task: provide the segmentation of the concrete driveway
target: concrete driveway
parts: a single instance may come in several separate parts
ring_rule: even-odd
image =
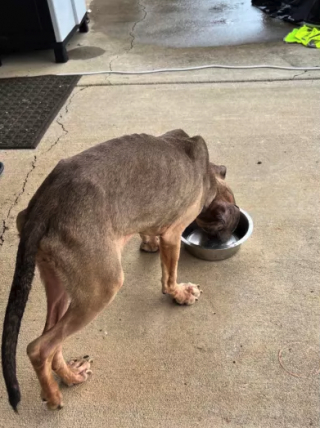
[[[249,71],[210,71],[194,72],[134,77],[105,75],[83,77],[35,151],[0,151],[0,159],[5,163],[5,172],[0,181],[0,255],[1,289],[0,312],[4,312],[11,283],[18,240],[15,228],[15,217],[58,161],[104,140],[127,133],[144,132],[159,134],[173,128],[181,127],[191,134],[201,134],[208,143],[211,159],[228,167],[227,178],[235,193],[238,204],[252,215],[255,227],[252,237],[235,257],[219,263],[202,262],[182,251],[179,272],[180,280],[200,283],[205,293],[194,307],[179,307],[161,294],[159,256],[139,253],[139,239],[135,238],[127,245],[124,256],[125,285],[111,306],[84,330],[72,337],[64,345],[66,358],[88,354],[94,358],[93,376],[85,385],[63,390],[65,407],[59,412],[49,412],[41,402],[38,382],[25,353],[26,345],[42,331],[46,307],[44,292],[37,275],[35,280],[22,324],[17,355],[17,370],[22,393],[19,416],[9,408],[4,384],[0,382],[1,427],[135,427],[153,428],[198,427],[299,428],[319,425],[319,275],[319,139],[320,87],[319,74],[261,70]],[[139,35],[146,24],[128,21],[126,37],[110,36],[93,25],[93,31],[86,36],[80,35],[72,42],[106,50],[103,54],[88,60],[72,59],[65,65],[56,66],[47,61],[52,53],[36,52],[26,64],[26,55],[5,58],[2,76],[99,69],[142,69],[216,62],[250,64],[267,60],[275,64],[314,65],[318,60],[316,52],[305,48],[278,43],[212,48],[208,47],[176,48],[133,42],[129,32]],[[127,2],[121,1],[113,8],[115,24],[120,20],[119,4],[126,8]],[[150,1],[144,7],[152,9]]]

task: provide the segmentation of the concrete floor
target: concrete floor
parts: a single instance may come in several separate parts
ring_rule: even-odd
[[[92,11],[91,16],[90,32],[86,34],[76,34],[68,43],[69,62],[65,64],[55,64],[53,50],[14,54],[3,58],[3,67],[0,67],[0,77],[100,71],[105,70],[148,70],[159,68],[183,67],[208,64],[246,65],[261,64],[269,64],[281,66],[318,66],[318,58],[317,51],[296,45],[287,45],[282,40],[284,35],[291,31],[293,26],[268,17],[259,10],[251,6],[250,0],[225,1],[211,0],[183,1],[177,0],[156,2],[151,0],[141,2],[129,0],[95,0],[86,2]],[[260,80],[299,78],[299,74],[306,78],[319,77],[320,71],[304,73],[294,71],[272,70],[248,70],[244,73],[238,70],[223,70],[218,69],[192,73],[183,73],[172,75],[156,75],[148,78],[148,81],[188,81],[192,80],[211,81]],[[111,75],[93,78],[95,84],[108,81]],[[264,48],[267,41],[268,49]]]
[[[139,1],[124,2],[99,0],[93,0],[92,5],[95,24],[94,28],[98,31],[118,37],[124,36],[128,21],[137,21],[144,24],[140,26],[134,40],[141,44],[147,44],[180,48],[234,45],[275,41],[281,39],[291,30],[292,26],[279,20],[272,19],[251,5],[251,0],[226,0],[222,1],[212,0],[205,1],[201,0],[165,0],[161,1],[149,0],[142,5]]]
[[[139,238],[133,239],[126,248],[124,256],[125,285],[111,306],[84,330],[68,340],[64,347],[66,358],[90,353],[95,360],[93,377],[86,384],[71,389],[63,388],[65,407],[61,412],[48,412],[40,401],[38,384],[25,352],[26,345],[42,331],[45,315],[45,296],[37,275],[35,280],[22,324],[17,356],[17,370],[22,392],[20,415],[15,415],[8,405],[4,384],[0,382],[1,426],[10,427],[143,427],[147,428],[204,427],[295,428],[319,426],[318,392],[319,388],[319,256],[319,143],[320,77],[318,72],[306,74],[265,70],[228,72],[220,70],[138,77],[96,76],[82,78],[67,103],[49,129],[37,149],[32,151],[1,151],[0,158],[5,164],[5,172],[0,181],[0,220],[5,221],[0,240],[0,313],[4,312],[12,277],[18,240],[15,228],[15,218],[19,210],[23,209],[44,178],[60,159],[74,154],[99,142],[125,133],[144,132],[159,134],[171,128],[181,127],[191,134],[200,133],[208,143],[211,160],[227,164],[229,182],[234,190],[239,205],[251,213],[255,226],[253,236],[235,257],[220,263],[202,262],[182,251],[179,272],[180,280],[200,283],[204,292],[198,304],[192,307],[178,307],[161,294],[159,256],[139,253]],[[91,33],[77,37],[72,48],[77,50],[76,43],[105,50],[104,54],[88,60],[78,59],[59,66],[45,62],[52,54],[38,52],[26,62],[26,55],[5,58],[2,76],[99,69],[126,69],[197,64],[210,61],[247,64],[264,61],[281,64],[317,64],[317,51],[278,43],[212,48],[173,48],[140,43],[135,37],[147,30],[144,21],[134,26],[128,22],[126,37],[111,36],[96,29],[94,21]],[[121,1],[112,9],[115,23],[119,22],[129,2]]]

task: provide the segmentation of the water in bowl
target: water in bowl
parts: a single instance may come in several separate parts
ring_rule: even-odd
[[[208,236],[204,230],[197,228],[190,233],[186,239],[191,243],[208,249],[224,249],[233,247],[238,241],[239,237],[235,233],[231,236],[229,240],[223,243],[217,239]]]

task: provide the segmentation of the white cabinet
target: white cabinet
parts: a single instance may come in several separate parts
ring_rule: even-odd
[[[72,4],[74,12],[75,20],[77,25],[80,25],[86,13],[86,7],[85,0],[72,0]]]
[[[53,27],[55,35],[56,43],[54,50],[55,52],[56,62],[67,62],[68,57],[65,45],[68,39],[79,26],[80,32],[87,32],[88,30],[86,7],[85,0],[47,0],[52,20]]]

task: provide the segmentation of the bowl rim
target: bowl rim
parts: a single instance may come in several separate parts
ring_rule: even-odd
[[[190,247],[192,247],[204,250],[217,252],[222,251],[227,251],[234,248],[239,246],[244,242],[249,239],[253,231],[253,221],[251,216],[246,211],[241,208],[240,207],[240,212],[245,216],[248,221],[248,229],[245,235],[235,243],[230,246],[226,248],[216,248],[212,249],[208,248],[205,248],[200,245],[195,244],[190,242],[185,238],[184,237],[182,233],[181,238],[181,239],[184,244]]]

